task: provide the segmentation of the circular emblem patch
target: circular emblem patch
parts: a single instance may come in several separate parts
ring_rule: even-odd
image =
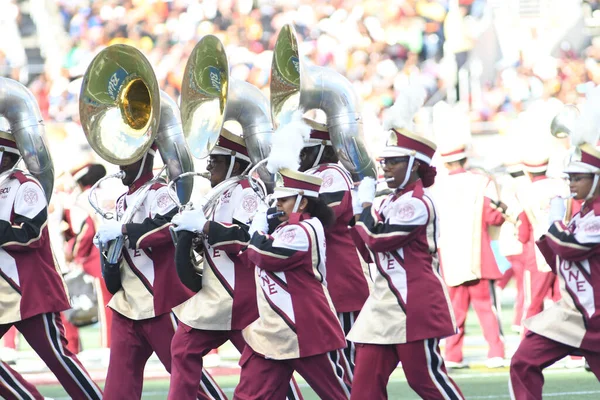
[[[333,176],[328,174],[323,177],[322,187],[325,188],[332,186],[334,180]]]
[[[25,189],[23,197],[24,201],[30,206],[36,204],[38,201],[38,195],[36,191],[34,189],[28,188],[29,189]]]
[[[415,209],[413,205],[409,204],[405,204],[400,206],[397,210],[397,215],[399,219],[404,220],[408,220],[413,218],[415,214]]]
[[[172,199],[170,197],[167,193],[163,193],[156,199],[158,207],[162,209],[165,208],[172,203]]]
[[[285,232],[278,238],[283,242],[286,243],[292,243],[295,238],[296,235],[294,231],[293,230],[289,230]]]
[[[251,195],[245,195],[242,201],[242,207],[246,213],[252,213],[257,210],[258,204],[256,197],[257,196]]]
[[[583,230],[587,233],[592,234],[596,234],[600,232],[600,223],[598,222],[592,222],[594,223],[587,224],[583,226]]]

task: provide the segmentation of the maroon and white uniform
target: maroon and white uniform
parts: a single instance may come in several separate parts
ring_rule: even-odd
[[[177,278],[174,260],[174,248],[169,229],[171,217],[176,211],[175,205],[169,195],[167,186],[162,182],[153,183],[149,188],[143,185],[153,177],[148,174],[142,176],[129,187],[129,191],[116,201],[116,212],[119,219],[123,217],[129,207],[135,205],[139,196],[144,196],[143,201],[126,227],[127,231],[126,242],[122,252],[120,267],[121,289],[114,294],[108,305],[115,311],[112,327],[110,360],[105,388],[105,398],[123,398],[132,399],[141,398],[144,366],[154,351],[167,370],[171,372],[171,341],[178,323],[171,311],[173,307],[188,299],[192,294]],[[211,377],[204,370],[202,379],[206,386],[211,388],[215,386]],[[210,391],[200,397],[215,398]]]
[[[242,353],[246,344],[240,331],[257,318],[256,293],[253,270],[249,268],[240,252],[248,243],[247,225],[256,212],[259,202],[257,195],[249,185],[247,180],[243,180],[237,185],[223,192],[209,220],[210,226],[208,238],[203,240],[204,250],[204,262],[202,278],[202,289],[173,310],[180,322],[172,344],[173,369],[169,394],[169,399],[183,399],[194,398],[202,367],[202,357],[229,340]]]
[[[567,356],[576,353],[585,357],[593,373],[600,379],[600,199],[596,198],[592,204],[585,205],[581,212],[574,217],[567,226],[562,222],[555,222],[548,231],[537,243],[540,250],[560,282],[562,298],[546,310],[524,321],[524,326],[529,330],[512,360],[510,373],[511,395],[517,399],[537,399],[542,397],[543,380],[542,369]]]
[[[240,253],[240,242],[234,240],[232,244],[228,239],[232,237],[237,238],[238,230],[245,229],[238,224],[248,225],[256,212],[259,202],[257,195],[249,185],[246,179],[234,187],[223,192],[210,218],[210,235],[204,241],[204,265],[202,277],[202,289],[173,310],[180,322],[194,329],[225,331],[240,331],[257,318],[258,314],[256,307],[254,280],[253,272],[246,267]]]
[[[91,379],[74,354],[65,347],[66,341],[59,313],[70,307],[65,285],[50,246],[47,224],[47,209],[46,198],[40,184],[32,177],[20,171],[16,171],[0,183],[0,336],[2,336],[14,325],[56,376],[71,397],[81,399],[100,399],[103,393]],[[0,367],[0,396],[7,399],[42,398],[31,385],[26,384],[20,376],[3,363]]]
[[[552,198],[563,195],[567,188],[563,181],[549,179],[545,176],[539,176],[533,178],[530,184],[522,187],[517,194],[524,210],[519,216],[518,238],[523,244],[523,257],[525,264],[525,277],[524,281],[525,289],[524,320],[541,312],[544,307],[544,300],[548,294],[552,292],[555,285],[556,277],[535,244],[536,240],[546,232],[548,225],[550,202]],[[553,293],[551,298],[555,301],[560,298],[560,293]]]
[[[459,169],[436,181],[435,190],[438,197],[445,199],[440,204],[440,258],[444,279],[449,287],[449,292],[459,330],[457,335],[450,337],[446,340],[445,360],[459,363],[463,361],[463,351],[464,330],[468,309],[470,304],[474,307],[487,342],[489,346],[488,358],[504,357],[504,342],[495,299],[494,280],[502,278],[491,245],[491,232],[504,223],[502,211],[496,205],[498,195],[495,185],[486,175]]]
[[[320,177],[323,181],[319,193],[320,197],[335,213],[336,221],[333,226],[325,230],[327,261],[327,287],[345,334],[349,333],[357,316],[369,294],[369,290],[359,257],[357,252],[348,227],[349,223],[354,217],[352,202],[351,191],[353,184],[347,171],[336,164],[324,164],[305,172]],[[346,371],[351,381],[355,363],[355,350],[354,345],[351,341],[347,341],[347,346],[342,353],[343,359],[340,360],[337,352],[330,354],[332,361],[336,366],[341,364],[343,369],[338,371]]]
[[[389,376],[400,360],[403,364],[407,378],[418,394],[425,398],[463,398],[459,390],[447,375],[439,351],[438,339],[455,334],[457,329],[447,289],[440,274],[437,252],[438,218],[435,207],[428,192],[419,180],[404,189],[385,198],[378,208],[372,207],[364,210],[355,228],[355,232],[371,251],[374,261],[370,270],[373,283],[373,289],[347,339],[358,343],[357,365],[351,398],[382,398],[385,394],[385,387]],[[372,374],[373,380],[367,377]]]
[[[347,399],[341,385],[332,384],[338,380],[327,357],[328,352],[345,347],[345,339],[327,288],[325,238],[323,227],[318,219],[302,216],[298,222],[284,222],[270,235],[255,232],[246,251],[249,261],[256,266],[253,270],[256,282],[259,318],[242,331],[247,345],[240,361],[242,368],[241,379],[234,396],[238,399],[281,398],[285,396],[286,387],[277,384],[282,379],[290,378],[294,370],[301,374],[321,398],[336,399]]]

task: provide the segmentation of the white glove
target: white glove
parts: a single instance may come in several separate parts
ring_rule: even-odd
[[[357,215],[361,214],[363,210],[362,203],[360,203],[358,192],[358,187],[354,187],[351,191],[352,201],[353,215]]]
[[[249,228],[249,233],[251,238],[255,232],[262,232],[266,233],[269,229],[266,213],[267,209],[268,208],[264,207],[259,209],[255,215]]]
[[[374,200],[375,196],[376,186],[376,182],[374,178],[370,177],[365,177],[360,183],[358,187],[358,200],[360,205],[367,203],[372,204]]]
[[[184,210],[178,214],[173,217],[171,222],[175,225],[174,231],[179,231],[184,230],[197,233],[202,232],[207,221],[207,220],[202,209],[196,209],[192,210]]]
[[[113,220],[106,220],[98,229],[96,235],[94,239],[94,243],[99,247],[99,244],[106,245],[109,241],[113,240],[122,235],[122,227],[123,223],[120,221]],[[98,242],[98,244],[95,243]]]
[[[555,221],[563,220],[566,212],[566,208],[565,199],[559,197],[555,197],[550,200],[549,221],[548,221],[551,226]]]

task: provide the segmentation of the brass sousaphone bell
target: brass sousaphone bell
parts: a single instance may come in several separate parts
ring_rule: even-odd
[[[182,174],[193,170],[192,159],[183,135],[179,110],[175,102],[165,93],[159,90],[159,86],[151,65],[143,54],[133,47],[119,44],[110,46],[101,51],[91,62],[83,78],[79,102],[81,124],[87,140],[94,151],[105,160],[115,165],[129,165],[135,163],[145,155],[152,144],[156,143],[170,181]],[[114,265],[120,256],[123,243],[122,235],[109,244],[107,261]],[[187,201],[191,195],[193,182],[186,178],[177,184],[177,195],[181,201]],[[129,206],[124,217],[125,222],[132,218],[139,204]],[[109,214],[102,211],[92,200],[92,193],[90,193],[90,202],[94,208],[106,218],[110,218]],[[103,179],[114,177],[122,178],[122,171]],[[139,195],[140,201],[146,196]],[[151,181],[159,179],[160,174]],[[101,183],[97,182],[94,188]]]
[[[327,125],[333,146],[343,166],[360,180],[365,176],[376,177],[376,168],[368,153],[365,145],[359,100],[348,79],[331,69],[317,66],[307,65],[300,57],[296,32],[292,25],[285,25],[279,33],[273,54],[271,78],[271,111],[274,124],[279,125],[282,115],[290,111],[320,109],[324,111],[327,117]]]

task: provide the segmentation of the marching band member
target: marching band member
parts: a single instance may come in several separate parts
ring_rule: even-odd
[[[378,207],[372,206],[374,195],[374,185],[364,178],[358,189],[359,202],[366,206],[352,234],[358,241],[362,241],[372,254],[371,275],[375,286],[347,338],[357,345],[357,358],[351,399],[387,399],[386,388],[390,375],[401,361],[409,386],[423,399],[463,399],[462,393],[447,373],[439,348],[439,339],[456,333],[457,328],[447,290],[438,270],[437,241],[438,223],[437,211],[427,189],[434,183],[435,169],[429,165],[436,148],[435,144],[413,133],[412,118],[423,102],[425,94],[423,89],[409,87],[403,91],[407,97],[397,101],[390,111],[395,118],[385,120],[390,129],[388,141],[381,155],[381,162],[388,187],[393,190]]]
[[[369,294],[369,290],[357,251],[352,251],[354,244],[348,226],[350,220],[354,217],[351,192],[353,185],[350,174],[338,164],[338,158],[332,145],[327,126],[305,118],[305,122],[311,127],[310,137],[300,154],[300,166],[299,171],[319,177],[323,180],[319,194],[326,204],[333,209],[337,219],[333,226],[325,230],[327,249],[327,286],[345,334],[349,332],[358,314]],[[355,354],[355,348],[353,342],[347,341],[347,346],[341,354],[343,359],[339,359],[339,352],[334,352],[330,354],[332,362],[340,373],[346,372],[351,382],[354,368]],[[339,376],[343,380],[345,376]]]
[[[555,289],[556,274],[554,274],[546,261],[535,245],[535,241],[547,230],[551,199],[564,194],[565,190],[564,182],[555,179],[551,179],[546,176],[549,158],[546,154],[539,155],[535,154],[535,150],[530,148],[528,151],[529,157],[523,160],[523,167],[530,181],[528,185],[521,187],[517,194],[523,210],[519,216],[519,222],[518,237],[524,246],[525,273],[524,280],[525,289],[524,320],[541,312],[544,308],[544,298]],[[561,297],[559,292],[552,294],[553,301],[557,301]]]
[[[125,174],[121,181],[129,190],[116,201],[116,219],[105,221],[98,229],[95,241],[104,245],[121,235],[125,235],[126,241],[119,263],[115,266],[105,263],[103,273],[108,289],[114,294],[109,304],[113,311],[110,357],[105,387],[105,399],[140,399],[142,394],[144,366],[154,351],[167,370],[171,372],[171,342],[178,323],[170,310],[193,295],[175,276],[174,249],[169,230],[171,218],[178,210],[169,195],[167,185],[162,180],[146,186],[153,176],[152,169],[156,147],[155,143],[141,159],[132,164],[119,167]],[[220,392],[209,374],[202,370],[203,389],[206,393],[199,393],[200,398],[220,398]],[[138,196],[146,196],[128,224],[119,219],[129,207],[138,202]]]
[[[268,226],[265,212],[257,214],[250,229],[253,236],[246,251],[248,259],[255,267],[254,271],[257,289],[259,318],[242,331],[247,344],[240,361],[242,369],[240,380],[234,394],[234,399],[284,399],[287,388],[279,383],[289,380],[295,370],[304,378],[320,398],[335,400],[348,398],[328,359],[328,352],[344,348],[346,344],[343,333],[327,289],[325,239],[324,228],[334,223],[334,213],[319,196],[319,190],[322,182],[320,178],[289,169],[278,169],[274,193],[280,224],[272,234],[267,234]]]
[[[65,285],[54,259],[50,245],[47,224],[48,211],[45,194],[39,182],[30,175],[18,170],[8,172],[18,161],[20,153],[12,135],[0,131],[0,172],[9,174],[0,184],[0,259],[0,328],[0,338],[14,325],[53,373],[70,396],[76,399],[102,399],[102,393],[77,358],[66,346],[66,339],[60,313],[70,307]],[[43,398],[32,385],[25,382],[21,376],[5,364],[0,363],[0,396],[6,399]]]
[[[445,199],[440,204],[440,260],[445,282],[449,287],[449,292],[459,330],[457,334],[446,339],[445,356],[448,367],[460,368],[466,366],[463,362],[463,345],[467,312],[471,303],[477,315],[489,348],[486,365],[489,369],[504,366],[504,343],[495,296],[494,281],[502,277],[491,246],[491,238],[492,230],[496,229],[504,223],[505,204],[499,201],[496,186],[489,177],[481,173],[472,172],[465,169],[467,159],[465,143],[458,143],[442,152],[440,157],[449,173],[436,182],[435,193]]]
[[[568,355],[584,355],[592,372],[600,381],[600,283],[598,279],[600,266],[598,251],[600,247],[600,187],[598,183],[600,175],[600,152],[594,147],[598,134],[597,117],[600,93],[596,87],[588,99],[571,134],[571,140],[580,152],[580,156],[572,158],[565,171],[569,175],[571,193],[578,200],[585,200],[581,210],[567,225],[563,221],[565,212],[563,199],[557,198],[550,203],[550,215],[553,222],[546,234],[538,240],[537,246],[560,281],[562,298],[551,307],[523,322],[528,331],[511,361],[509,386],[512,398],[520,400],[531,399],[541,399],[544,380],[542,370]]]
[[[100,323],[101,347],[110,348],[110,329],[112,322],[112,311],[107,306],[112,296],[102,278],[100,258],[100,253],[93,243],[98,223],[98,214],[91,208],[88,199],[90,189],[95,183],[106,175],[106,168],[101,164],[87,163],[80,167],[76,167],[72,172],[72,176],[78,186],[79,192],[72,205],[64,210],[64,219],[67,223],[67,229],[65,233],[67,239],[65,254],[65,260],[74,264],[83,269],[86,273],[95,278],[98,300],[99,317]],[[80,348],[78,328],[65,320],[65,326],[70,347],[73,351]]]
[[[172,373],[168,399],[193,399],[200,380],[200,372],[203,366],[203,356],[230,340],[241,354],[246,344],[241,331],[258,317],[253,270],[247,266],[240,252],[241,248],[238,236],[247,236],[248,225],[253,218],[261,201],[246,178],[221,194],[217,205],[207,220],[201,208],[196,210],[185,210],[173,218],[176,231],[185,230],[204,233],[204,270],[201,278],[194,273],[187,277],[179,275],[185,285],[199,291],[191,298],[174,309],[179,325],[172,342]],[[223,128],[217,144],[210,154],[207,169],[210,174],[211,188],[232,177],[241,175],[250,164],[250,158],[243,138]],[[293,383],[288,392],[289,399],[300,397],[299,390]],[[194,283],[194,276],[199,281]]]

